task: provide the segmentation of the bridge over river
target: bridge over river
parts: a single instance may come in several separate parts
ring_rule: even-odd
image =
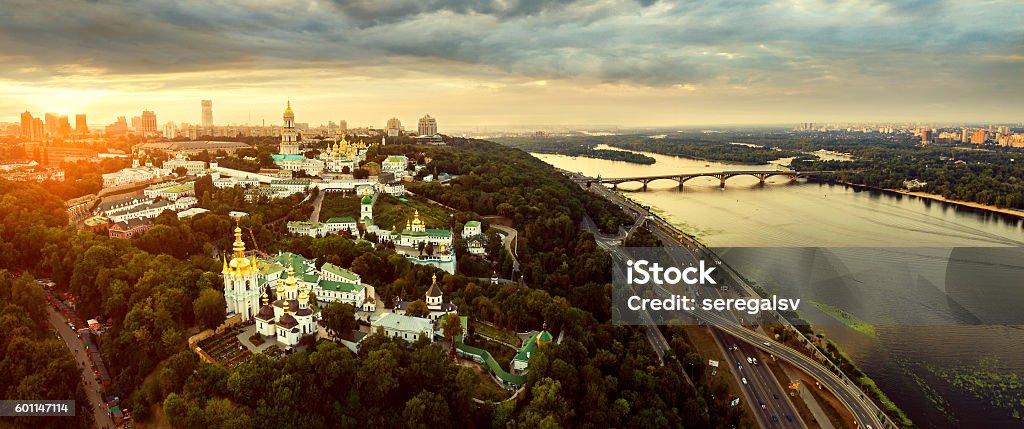
[[[837,171],[806,171],[784,170],[739,170],[737,171],[703,172],[699,173],[685,173],[666,175],[607,178],[598,177],[589,179],[589,183],[611,184],[613,189],[617,189],[618,184],[634,182],[642,184],[642,190],[647,190],[647,184],[657,180],[670,180],[678,182],[679,189],[682,189],[685,182],[698,177],[710,177],[719,179],[721,188],[725,187],[726,180],[738,176],[751,176],[757,178],[760,184],[764,184],[767,178],[775,176],[787,177],[791,180],[833,173]]]

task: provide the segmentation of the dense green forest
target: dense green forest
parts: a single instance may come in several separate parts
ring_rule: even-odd
[[[1024,153],[1018,152],[979,150],[971,148],[956,148],[933,145],[925,147],[869,147],[854,150],[856,161],[848,162],[809,160],[799,160],[793,163],[794,168],[806,170],[838,170],[843,172],[832,176],[834,180],[888,189],[902,189],[905,181],[915,179],[927,183],[919,190],[952,199],[1013,208],[1024,208]]]
[[[609,137],[605,144],[619,148],[636,151],[642,151],[703,160],[743,164],[764,164],[780,158],[798,156],[800,152],[779,149],[769,146],[759,146],[755,147],[744,144],[734,144],[730,141],[723,141],[719,139],[710,139],[702,135],[690,135],[686,136],[673,135],[656,139],[637,136]]]
[[[589,233],[579,231],[580,221],[588,215],[610,232],[629,219],[613,205],[589,194],[524,152],[482,141],[458,141],[448,148],[387,147],[391,150],[423,150],[431,157],[430,167],[460,176],[449,185],[426,184],[414,190],[456,209],[454,222],[462,223],[472,215],[499,214],[509,218],[520,232],[519,256],[528,288],[479,284],[473,276],[443,273],[427,266],[415,265],[389,249],[336,236],[317,239],[285,236],[283,220],[269,225],[270,218],[298,216],[297,200],[248,205],[237,191],[212,189],[208,184],[196,185],[204,205],[215,211],[182,221],[169,214],[161,215],[152,230],[132,240],[116,240],[66,226],[60,199],[38,185],[2,182],[4,199],[0,200],[2,267],[48,277],[79,298],[79,312],[111,321],[112,327],[99,338],[101,353],[137,419],[151,418],[152,406],[161,406],[174,427],[249,428],[382,426],[387,427],[657,427],[722,428],[740,425],[741,411],[727,407],[723,384],[690,386],[678,365],[660,366],[641,329],[610,324],[610,261]],[[350,268],[375,287],[383,300],[400,295],[409,299],[423,296],[436,273],[446,297],[459,306],[459,313],[515,332],[538,329],[546,322],[553,333],[565,335],[561,345],[542,348],[532,359],[526,389],[517,399],[495,405],[470,401],[486,378],[447,359],[442,349],[424,344],[408,345],[373,335],[364,340],[358,356],[324,339],[311,353],[299,353],[274,360],[258,355],[249,362],[230,370],[199,362],[184,344],[188,333],[218,324],[224,316],[219,261],[211,256],[228,238],[232,223],[224,214],[230,208],[251,210],[241,225],[265,252],[288,250],[315,259],[318,265],[329,262]]]
[[[557,154],[571,156],[576,156],[634,163],[639,164],[655,164],[655,158],[646,155],[622,151],[605,149],[598,149],[594,147],[603,142],[598,139],[587,137],[577,137],[513,137],[494,139],[498,143],[533,153]]]

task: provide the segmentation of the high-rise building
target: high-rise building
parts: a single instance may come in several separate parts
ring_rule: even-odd
[[[345,133],[347,130],[347,122],[344,120],[340,120],[338,125],[339,133]]]
[[[423,117],[419,119],[418,128],[418,134],[422,136],[431,136],[437,134],[437,127],[436,120],[428,114]]]
[[[168,138],[175,138],[177,134],[177,129],[174,122],[170,121],[165,124],[163,128],[163,137]]]
[[[970,139],[970,143],[975,144],[984,144],[987,137],[987,133],[985,129],[980,129],[974,131],[971,135]]]
[[[59,119],[59,115],[51,112],[44,113],[45,121],[45,133],[49,136],[56,136],[58,133],[60,128]]]
[[[143,111],[142,114],[140,123],[142,128],[139,130],[143,136],[148,137],[153,137],[158,135],[158,128],[156,114],[152,111]]]
[[[135,133],[140,134],[141,134],[142,125],[141,124],[142,120],[140,116],[134,116],[131,120],[131,128]]]
[[[79,134],[83,135],[88,133],[88,129],[87,122],[85,114],[76,114],[76,122],[75,131]]]
[[[202,114],[201,123],[204,128],[213,126],[212,100],[201,100]]]
[[[401,123],[399,119],[393,117],[387,121],[386,130],[387,136],[391,137],[400,135],[402,130]]]
[[[21,137],[30,140],[35,140],[36,138],[33,133],[34,118],[32,116],[29,111],[26,111],[21,114]]]
[[[926,144],[931,143],[932,137],[932,130],[928,129],[923,129],[920,131],[921,141],[922,144]]]
[[[969,141],[969,131],[967,128],[963,128],[961,134],[961,136],[960,141],[964,143],[970,142]]]
[[[107,126],[105,130],[108,135],[117,135],[126,134],[128,131],[128,125],[125,116],[119,116],[115,122]]]
[[[67,115],[60,115],[58,119],[58,134],[61,136],[66,136],[71,134],[72,129]]]
[[[45,124],[41,118],[32,118],[32,140],[40,140],[44,139],[45,135]]]

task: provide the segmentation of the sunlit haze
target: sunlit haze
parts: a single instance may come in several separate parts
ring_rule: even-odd
[[[34,2],[13,0],[0,6],[0,107],[0,121],[15,121],[21,111],[87,114],[92,126],[108,125],[117,116],[136,116],[144,109],[156,111],[160,122],[200,122],[200,99],[213,99],[216,124],[278,124],[285,101],[291,98],[298,122],[318,124],[345,119],[350,126],[381,126],[393,115],[408,123],[429,112],[445,130],[508,125],[586,125],[655,126],[853,121],[1021,121],[1024,67],[1024,3],[1015,0],[978,2],[912,1],[840,1],[734,2],[718,6],[697,1],[497,2],[380,0],[370,1],[247,1]]]

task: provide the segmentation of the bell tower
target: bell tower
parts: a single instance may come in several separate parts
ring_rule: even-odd
[[[243,321],[247,321],[253,318],[259,310],[260,289],[258,285],[258,271],[255,256],[247,257],[240,227],[236,224],[234,231],[235,240],[232,246],[233,253],[230,262],[225,257],[222,274],[224,281],[224,293],[226,304],[226,312],[229,316],[235,314],[241,315]]]

